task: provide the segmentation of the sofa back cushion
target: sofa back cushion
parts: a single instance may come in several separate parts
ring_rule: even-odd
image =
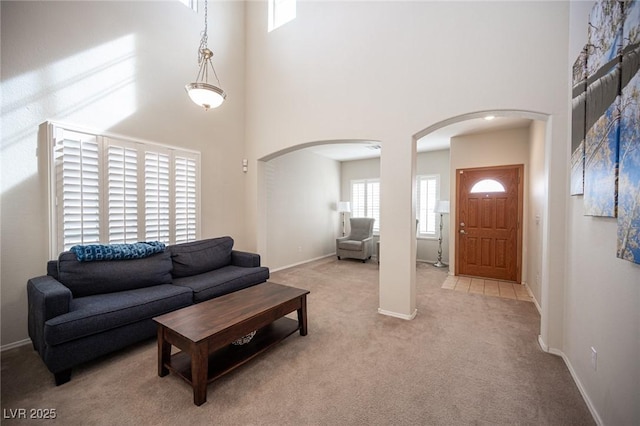
[[[172,273],[173,277],[187,277],[218,269],[231,263],[231,256],[234,240],[228,236],[202,240],[169,246],[168,249],[170,251],[173,264],[173,268]]]
[[[73,297],[80,297],[129,290],[163,284],[171,284],[172,280],[171,273],[172,265],[170,253],[166,251],[147,257],[138,259],[83,262],[78,261],[75,254],[69,251],[61,253],[58,260],[58,280],[72,291]]]

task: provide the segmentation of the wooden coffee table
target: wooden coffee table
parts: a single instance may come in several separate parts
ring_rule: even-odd
[[[309,291],[270,282],[266,282],[154,318],[158,326],[158,375],[164,377],[171,371],[181,377],[193,387],[195,405],[200,405],[207,401],[207,384],[248,361],[299,330],[301,336],[306,336],[307,332],[306,296]],[[250,342],[244,345],[232,345],[231,342],[250,333],[255,330],[259,330]],[[284,316],[297,310],[297,321]],[[171,345],[178,347],[181,351],[171,356]]]

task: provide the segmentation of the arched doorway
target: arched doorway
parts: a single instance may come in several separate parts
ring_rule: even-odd
[[[530,122],[528,134],[529,140],[529,158],[526,162],[524,176],[527,182],[523,224],[524,230],[524,249],[523,282],[530,287],[535,298],[536,305],[541,315],[541,325],[547,321],[547,307],[544,301],[548,296],[549,287],[548,258],[549,245],[548,240],[548,225],[550,200],[549,181],[549,163],[548,158],[551,152],[551,121],[549,115],[532,111],[514,110],[486,110],[455,116],[432,125],[414,135],[417,151],[421,150],[418,144],[431,134],[437,133],[448,128],[454,128],[461,134],[471,134],[481,132],[500,132],[494,128],[501,119],[513,121],[524,120]],[[461,151],[452,149],[450,156],[450,190],[442,199],[451,200],[449,220],[450,226],[447,230],[445,237],[448,243],[448,259],[451,275],[456,269],[457,246],[456,239],[459,222],[456,216],[456,169],[460,168],[461,161],[456,161],[455,156]],[[464,166],[477,167],[491,166],[500,164],[483,162],[481,153],[472,151],[467,155],[477,160],[476,164],[468,162]],[[489,116],[493,117],[491,125],[486,125],[486,120]],[[507,160],[504,164],[513,163]]]
[[[339,139],[308,142],[289,147],[262,157],[258,161],[258,209],[261,213],[258,218],[257,235],[258,250],[263,257],[263,262],[275,271],[331,255],[335,252],[335,239],[342,230],[341,214],[337,209],[339,201],[349,201],[350,194],[342,176],[343,163],[359,159],[373,159],[381,156],[381,145],[379,141],[356,139]]]

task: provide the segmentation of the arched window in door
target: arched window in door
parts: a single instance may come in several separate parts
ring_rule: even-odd
[[[492,179],[483,179],[474,184],[470,192],[473,193],[489,193],[502,192],[506,192],[505,187],[501,183],[496,180]]]
[[[494,179],[483,179],[475,183],[471,188],[471,193],[475,194],[479,192],[506,192],[506,189],[504,189],[504,185]]]

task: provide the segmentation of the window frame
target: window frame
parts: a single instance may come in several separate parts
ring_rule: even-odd
[[[194,231],[187,237],[187,241],[200,240],[201,228],[201,152],[114,134],[97,132],[89,129],[57,122],[47,121],[41,125],[40,146],[47,155],[42,164],[47,168],[47,191],[49,255],[52,260],[68,247],[63,230],[64,222],[61,218],[63,206],[61,198],[61,181],[58,177],[59,167],[56,163],[57,142],[63,138],[65,131],[94,137],[98,146],[98,193],[99,200],[98,227],[99,243],[105,244],[110,242],[109,211],[109,148],[114,147],[137,150],[137,206],[137,229],[135,241],[149,240],[145,226],[145,165],[144,161],[146,152],[161,152],[170,154],[169,173],[170,190],[169,197],[170,234],[167,240],[163,241],[166,245],[176,243],[176,234],[178,226],[176,209],[177,203],[175,191],[176,185],[176,158],[187,158],[195,163],[195,172],[193,173],[194,187],[190,193],[195,193],[191,209],[195,215],[195,225],[190,227]]]
[[[417,238],[424,239],[434,240],[439,238],[438,234],[440,218],[438,214],[427,208],[426,213],[428,216],[431,212],[434,216],[434,231],[429,233],[427,228],[425,232],[422,232],[422,227],[425,222],[428,227],[428,221],[421,220],[421,196],[420,198],[422,181],[432,180],[435,181],[435,193],[433,203],[434,208],[437,201],[440,200],[440,183],[441,179],[439,174],[425,174],[416,176],[416,217],[418,221]]]

